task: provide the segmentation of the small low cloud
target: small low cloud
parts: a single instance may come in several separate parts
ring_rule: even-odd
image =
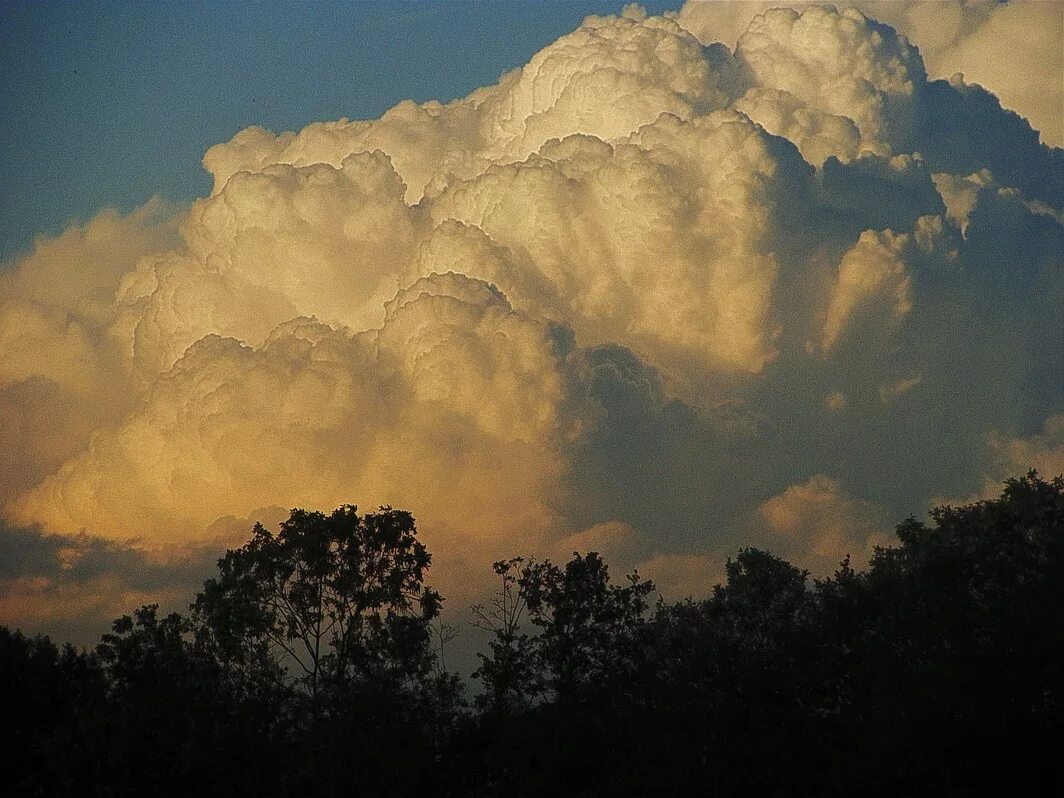
[[[115,542],[83,533],[75,535],[47,534],[36,528],[16,527],[0,522],[0,550],[5,554],[0,560],[0,624],[48,633],[82,644],[92,644],[113,619],[145,603],[156,603],[183,611],[193,593],[213,571],[216,561],[223,551],[211,546],[193,547],[169,552],[165,558],[153,556],[133,542]]]
[[[892,540],[889,530],[889,523],[882,509],[869,502],[845,496],[836,481],[824,475],[816,475],[802,483],[790,486],[761,505],[760,516],[774,537],[772,549],[781,553],[816,576],[828,576],[848,556],[857,567],[867,564],[876,547],[888,545]]]

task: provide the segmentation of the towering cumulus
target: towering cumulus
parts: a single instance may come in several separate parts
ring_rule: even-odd
[[[47,242],[0,276],[0,497],[5,527],[134,544],[155,562],[219,544],[276,508],[390,504],[412,510],[435,558],[432,580],[458,603],[474,597],[486,564],[507,555],[593,548],[654,575],[667,593],[708,586],[737,544],[764,545],[821,574],[846,554],[864,558],[892,520],[923,511],[933,500],[971,498],[1017,468],[1064,469],[1064,153],[1053,113],[1023,93],[1025,62],[985,65],[986,87],[943,70],[985,53],[1024,20],[1036,46],[1060,23],[1041,3],[988,4],[935,3],[949,30],[931,30],[929,3],[870,3],[907,35],[850,7],[736,8],[697,3],[661,18],[629,5],[618,16],[591,17],[497,82],[451,103],[404,101],[375,120],[322,122],[280,136],[254,127],[206,151],[214,191],[183,209],[152,203],[128,216],[106,213]],[[1059,52],[1043,77],[1060,94]],[[7,593],[40,589],[39,581],[5,581]]]

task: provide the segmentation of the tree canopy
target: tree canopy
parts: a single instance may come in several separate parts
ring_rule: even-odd
[[[91,653],[0,628],[0,680],[13,734],[2,763],[9,786],[19,795],[413,795],[466,796],[761,794],[801,795],[918,794],[973,795],[994,787],[1017,793],[1060,775],[1059,746],[1064,739],[1064,481],[1032,474],[1008,482],[997,499],[934,509],[928,522],[910,519],[896,527],[897,545],[878,549],[865,569],[844,561],[830,578],[818,579],[771,553],[745,548],[727,563],[724,580],[698,599],[654,603],[654,586],[634,572],[616,580],[598,552],[576,553],[564,564],[515,557],[495,564],[498,592],[472,614],[488,637],[470,686],[443,667],[437,645],[442,597],[425,583],[431,560],[409,513],[388,508],[364,514],[347,505],[327,514],[296,509],[276,533],[256,525],[247,544],[226,554],[185,615],[146,605],[117,620]]]

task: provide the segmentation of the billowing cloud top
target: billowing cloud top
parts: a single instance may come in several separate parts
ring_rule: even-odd
[[[640,565],[675,592],[709,587],[724,557],[740,543],[771,546],[820,573],[846,554],[864,558],[890,521],[1030,465],[1061,470],[1064,397],[1064,158],[986,87],[928,78],[991,44],[1030,4],[937,4],[952,33],[924,29],[927,2],[890,7],[911,37],[856,10],[689,6],[669,18],[626,7],[618,17],[591,17],[525,66],[451,104],[402,102],[377,120],[316,123],[295,134],[249,128],[203,158],[215,189],[185,210],[154,204],[126,217],[108,213],[42,244],[0,276],[0,503],[9,525],[137,542],[154,558],[237,533],[268,508],[390,503],[413,511],[436,558],[434,581],[461,603],[492,559],[517,553],[601,549],[622,564]],[[1044,108],[1010,93],[1021,81],[1006,73],[1001,94],[1029,113],[1046,141],[1060,141]],[[1060,60],[1039,65],[1036,79],[1060,90]]]

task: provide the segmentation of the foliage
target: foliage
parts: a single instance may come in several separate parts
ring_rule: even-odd
[[[194,603],[194,615],[218,656],[233,665],[282,680],[292,671],[296,672],[291,684],[308,692],[314,713],[320,709],[323,692],[338,694],[365,682],[397,688],[409,685],[426,676],[432,665],[429,643],[431,621],[440,613],[441,596],[422,583],[431,558],[418,539],[411,514],[388,508],[361,517],[354,506],[344,506],[327,515],[295,509],[276,535],[256,524],[252,539],[240,549],[228,552],[219,563],[219,577],[208,581]]]
[[[490,636],[475,676],[482,687],[473,714],[464,705],[462,681],[443,667],[442,646],[454,633],[438,620],[442,598],[423,583],[430,560],[409,514],[387,508],[364,516],[345,506],[329,515],[296,510],[276,535],[258,526],[248,544],[227,554],[186,617],[147,606],[119,619],[92,654],[0,628],[0,677],[15,732],[3,766],[18,795],[222,794],[227,795],[729,795],[976,794],[992,788],[1021,794],[1054,773],[1064,732],[1064,480],[1045,481],[1033,473],[1008,483],[999,499],[934,510],[929,524],[910,519],[897,527],[898,546],[878,549],[866,571],[844,561],[832,577],[819,581],[770,553],[745,548],[727,563],[725,579],[706,599],[648,605],[654,587],[634,574],[616,585],[598,553],[576,554],[565,565],[515,558],[494,564],[500,592],[473,617]]]

